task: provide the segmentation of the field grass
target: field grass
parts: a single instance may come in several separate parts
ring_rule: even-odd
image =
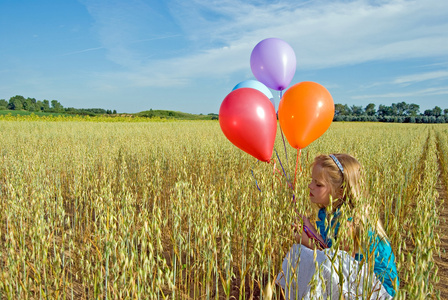
[[[296,184],[292,191],[278,171],[294,176],[296,151],[287,145],[287,156],[279,133],[275,147],[283,166],[274,154],[275,165],[260,162],[235,147],[226,139],[215,121],[139,122],[85,122],[79,119],[56,122],[9,117],[0,119],[0,230],[2,246],[0,250],[0,299],[58,298],[107,299],[139,298],[146,299],[228,299],[232,296],[243,299],[256,294],[279,273],[284,256],[294,242],[290,225],[295,217],[295,209],[302,213],[310,211],[307,186],[310,176],[308,166],[316,154],[346,152],[358,158],[364,168],[365,183],[370,195],[367,201],[376,208],[390,238],[397,260],[401,283],[398,299],[424,299],[438,296],[433,284],[439,279],[433,257],[439,253],[440,238],[433,232],[439,221],[437,183],[447,166],[441,165],[439,157],[447,161],[447,125],[356,123],[334,123],[324,135],[302,151]],[[281,291],[274,289],[274,298],[279,298]]]

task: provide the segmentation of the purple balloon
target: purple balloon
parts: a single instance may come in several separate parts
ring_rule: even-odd
[[[296,68],[296,57],[294,52],[290,45],[281,39],[275,38],[270,38],[263,40],[256,45],[251,54],[250,61],[251,69],[255,77],[261,82],[270,88],[280,91],[286,89],[294,76]]]

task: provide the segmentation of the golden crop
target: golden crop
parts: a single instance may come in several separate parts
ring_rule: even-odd
[[[362,163],[372,206],[377,207],[397,257],[401,283],[398,298],[416,299],[436,296],[437,269],[433,257],[439,253],[440,240],[435,231],[439,221],[438,183],[448,172],[448,125],[356,123],[334,123],[324,135],[302,151],[295,189],[289,189],[275,151],[272,164],[260,162],[233,146],[222,133],[217,121],[137,122],[88,122],[75,118],[49,122],[30,117],[3,117],[0,121],[0,299],[74,298],[91,299],[168,299],[229,298],[233,296],[247,299],[274,279],[279,272],[284,255],[294,242],[290,224],[295,220],[295,209],[302,213],[310,210],[308,198],[309,165],[316,154],[348,152]],[[294,178],[296,151],[287,144],[288,158],[279,131],[275,148],[288,175]],[[274,298],[280,298],[279,288],[271,290]]]

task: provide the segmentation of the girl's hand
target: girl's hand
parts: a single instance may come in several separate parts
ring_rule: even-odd
[[[315,246],[319,249],[327,248],[326,247],[326,245],[321,235],[317,232],[316,228],[312,225],[310,219],[303,215],[298,214],[302,219],[303,225],[306,230],[302,230],[301,235],[301,243],[309,248],[314,249]],[[296,237],[297,239],[297,234]]]
[[[303,228],[304,226],[308,227],[312,227],[311,224],[310,220],[304,215],[300,214],[298,214],[299,217],[297,218],[295,223],[292,223],[292,228],[295,234],[295,238],[297,243],[304,245],[309,248],[311,248],[310,240],[308,236]]]
[[[302,228],[301,223],[293,223],[292,222],[291,227],[295,234],[296,233],[301,232]]]
[[[305,225],[305,226],[309,227],[311,226],[311,222],[310,222],[309,218],[304,215],[300,214],[298,214],[299,218],[297,218],[297,223]]]
[[[310,223],[309,219],[304,215],[300,214],[297,215],[300,217],[296,218],[296,222],[291,225],[294,232],[300,234],[303,230],[303,225],[309,227]]]
[[[304,215],[301,215],[302,221],[303,219],[303,224],[308,227],[311,227],[312,226],[310,221],[309,218]]]

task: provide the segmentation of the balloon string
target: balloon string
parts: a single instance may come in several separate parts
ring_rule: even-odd
[[[285,139],[280,125],[280,130],[282,138],[285,154],[286,160],[288,163],[289,159],[288,161],[288,156],[286,146]],[[288,173],[287,179],[290,180],[290,177]],[[285,175],[286,177],[286,172]],[[277,155],[278,157],[278,154]]]
[[[295,186],[296,182],[296,178],[298,166],[299,164],[299,160],[301,156],[301,149],[298,148],[297,150],[297,154],[295,170],[294,178],[294,182],[293,186]],[[300,171],[302,174],[302,167],[300,163]]]
[[[276,167],[276,163],[274,159],[273,162],[274,160],[273,167],[273,175],[275,175]]]
[[[255,181],[257,187],[260,192],[261,192],[261,190],[259,186],[258,185],[257,179],[256,179],[253,171],[253,167],[252,166],[251,171],[252,175]],[[254,167],[256,163],[258,163],[259,160],[256,160],[258,161],[254,164]]]
[[[274,176],[276,171],[278,174],[282,175],[280,171],[280,169],[279,171],[276,167],[276,164],[275,159],[273,159],[274,163],[273,162],[274,166],[273,173]]]
[[[280,175],[281,176],[283,174],[279,171],[281,170],[276,169],[276,163],[274,158],[271,162],[273,165],[273,176],[279,180],[280,184],[282,183],[281,177],[279,177],[278,174]],[[276,172],[279,173],[277,174],[276,173]]]
[[[281,126],[280,125],[280,130],[281,134],[284,147],[284,149],[287,162],[288,160],[288,156],[286,146],[285,140],[282,129],[281,130]]]
[[[284,176],[285,176],[287,182],[289,187],[293,189],[293,188],[286,174],[285,170],[281,161],[278,154],[277,150],[274,148],[275,151],[279,162],[282,168]]]
[[[276,169],[276,164],[275,159],[272,159],[270,163],[272,163],[274,166],[273,174],[275,178],[279,180],[280,184],[282,183],[282,182],[281,178],[282,174],[280,171],[281,170]],[[292,198],[293,203],[295,203],[295,196],[293,193]],[[292,188],[291,183],[290,185],[288,181],[288,186]],[[272,188],[274,189],[274,181],[272,184]],[[296,211],[298,210],[296,209],[295,209]],[[275,173],[277,172],[278,174]],[[280,174],[280,178],[279,176]]]
[[[282,129],[281,130],[281,126],[280,125],[280,130],[284,147],[286,159],[288,163],[288,157],[286,147],[286,145]],[[294,188],[289,182],[289,175],[287,178],[286,175],[285,173],[285,178],[286,176],[287,180],[287,182],[288,184],[291,189],[294,190]],[[279,93],[279,97],[280,101],[282,100],[283,92],[283,90],[280,90]],[[284,173],[286,172],[284,170],[277,152],[276,150],[277,158],[278,158],[281,165]],[[295,196],[294,192],[292,196],[294,204],[295,202],[296,204]],[[295,178],[294,180],[294,187],[295,185]]]
[[[285,140],[281,126],[280,125],[280,130],[281,134],[284,147],[286,158],[287,162],[288,161],[288,157],[287,153]],[[280,101],[282,98],[282,90],[279,91],[280,95],[279,93]]]

